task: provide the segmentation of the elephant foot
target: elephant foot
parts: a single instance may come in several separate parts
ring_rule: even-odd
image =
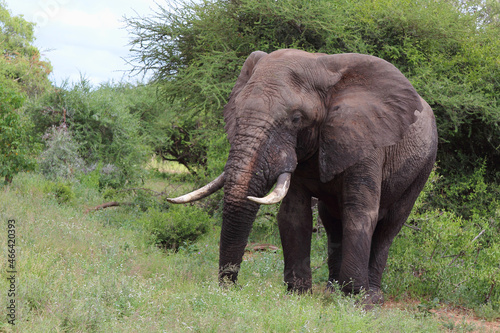
[[[370,289],[368,292],[368,297],[370,301],[371,302],[369,303],[382,305],[384,302],[384,298],[383,293],[380,289],[376,288],[378,289]]]
[[[324,293],[336,293],[340,291],[341,289],[341,288],[337,281],[328,281],[324,290]]]
[[[371,289],[367,291],[369,292],[364,293],[362,299],[358,303],[364,310],[369,311],[373,309],[375,305],[382,305],[384,302],[384,297],[382,291],[379,289]]]
[[[346,291],[342,287],[337,281],[328,281],[324,292],[332,294],[333,293],[343,292],[345,295],[354,294],[361,294],[361,299],[356,303],[359,305],[365,310],[368,311],[373,309],[375,305],[381,305],[384,303],[384,299],[383,292],[379,289],[370,289],[367,291],[362,289],[361,291],[352,293],[353,292]]]
[[[311,292],[312,288],[312,279],[310,278],[294,278],[292,282],[287,282],[287,288],[288,292],[296,293],[299,294],[303,294]]]
[[[220,286],[225,287],[231,286],[236,284],[238,274],[239,270],[239,266],[237,265],[227,265],[222,268],[220,268],[218,277]]]

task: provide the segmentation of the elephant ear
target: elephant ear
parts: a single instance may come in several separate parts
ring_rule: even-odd
[[[232,143],[233,139],[235,135],[236,112],[235,111],[236,107],[235,102],[236,98],[246,85],[253,73],[254,68],[260,60],[268,54],[261,51],[256,51],[251,53],[244,63],[240,74],[230,94],[228,103],[225,106],[223,111],[225,123],[225,130],[227,134],[229,142]]]
[[[410,125],[416,121],[415,112],[423,109],[419,96],[411,84],[398,69],[391,64],[377,57],[358,54],[338,54],[324,56],[319,58],[320,67],[328,73],[326,85],[326,100],[327,118],[321,129],[319,155],[320,176],[322,182],[328,182],[335,176],[367,156],[377,148],[394,145],[401,140],[407,132]]]

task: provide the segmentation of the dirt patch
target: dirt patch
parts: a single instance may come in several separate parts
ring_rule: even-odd
[[[396,301],[389,299],[384,302],[383,308],[396,308],[401,310],[405,310],[418,313],[422,313],[422,315],[428,315],[433,316],[442,323],[444,328],[453,331],[457,330],[471,332],[500,332],[500,320],[492,321],[487,321],[474,315],[474,312],[470,309],[459,307],[453,307],[445,305],[438,305],[434,308],[430,309],[420,306],[422,303],[414,300]]]

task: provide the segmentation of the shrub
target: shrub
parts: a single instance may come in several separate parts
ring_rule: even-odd
[[[103,166],[97,170],[99,170],[99,188],[103,188],[107,186],[114,188],[118,188],[128,182],[125,175],[125,171],[116,166],[109,163]]]
[[[424,190],[421,194],[405,226],[396,238],[391,248],[383,282],[392,295],[420,297],[431,299],[437,298],[441,301],[478,308],[477,315],[488,312],[487,317],[500,315],[500,223],[500,204],[497,199],[498,190],[494,184],[486,184],[484,180],[485,169],[484,165],[476,170],[471,177],[457,177],[453,183],[433,172]]]
[[[49,181],[45,183],[43,189],[45,193],[55,198],[59,204],[70,203],[75,197],[75,195],[71,185],[67,183],[61,182],[53,182]]]
[[[32,145],[31,138],[28,134],[31,125],[21,117],[17,109],[23,105],[24,101],[24,96],[9,85],[8,81],[2,79],[0,74],[0,177],[4,177],[5,183],[10,183],[14,175],[21,171],[34,169],[35,165],[34,158],[30,155],[37,150],[37,145]]]
[[[92,189],[99,190],[100,188],[100,171],[102,167],[102,163],[98,163],[97,165],[95,164],[89,168],[86,168],[83,172],[78,175],[78,179],[80,183],[87,187]]]
[[[73,177],[84,169],[84,162],[78,152],[79,145],[75,141],[69,131],[62,129],[57,129],[53,128],[48,136],[46,150],[41,153],[39,160],[40,172],[47,178],[52,180],[56,180],[61,178],[68,179]]]
[[[193,242],[208,231],[211,224],[211,219],[208,214],[196,206],[174,205],[169,208],[167,212],[163,212],[155,208],[150,208],[144,216],[138,221],[143,227],[144,231],[148,233],[149,242],[165,249],[169,249],[178,250],[180,246],[186,243],[188,244]]]
[[[134,87],[129,85],[103,85],[94,89],[85,79],[71,87],[63,86],[26,105],[26,113],[30,115],[35,125],[33,136],[41,137],[50,127],[63,127],[68,129],[77,146],[78,153],[92,171],[98,164],[102,163],[99,182],[101,187],[106,186],[117,187],[128,183],[137,181],[142,175],[141,167],[148,155],[148,149],[143,143],[139,134],[140,124],[139,115],[130,113],[130,106],[133,105]]]

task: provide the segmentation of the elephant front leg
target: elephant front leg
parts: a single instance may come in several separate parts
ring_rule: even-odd
[[[311,196],[292,183],[286,197],[282,202],[278,216],[278,224],[283,248],[284,258],[284,280],[287,285],[289,291],[305,292],[312,288],[312,278],[310,264],[311,238],[312,232],[312,221]]]

